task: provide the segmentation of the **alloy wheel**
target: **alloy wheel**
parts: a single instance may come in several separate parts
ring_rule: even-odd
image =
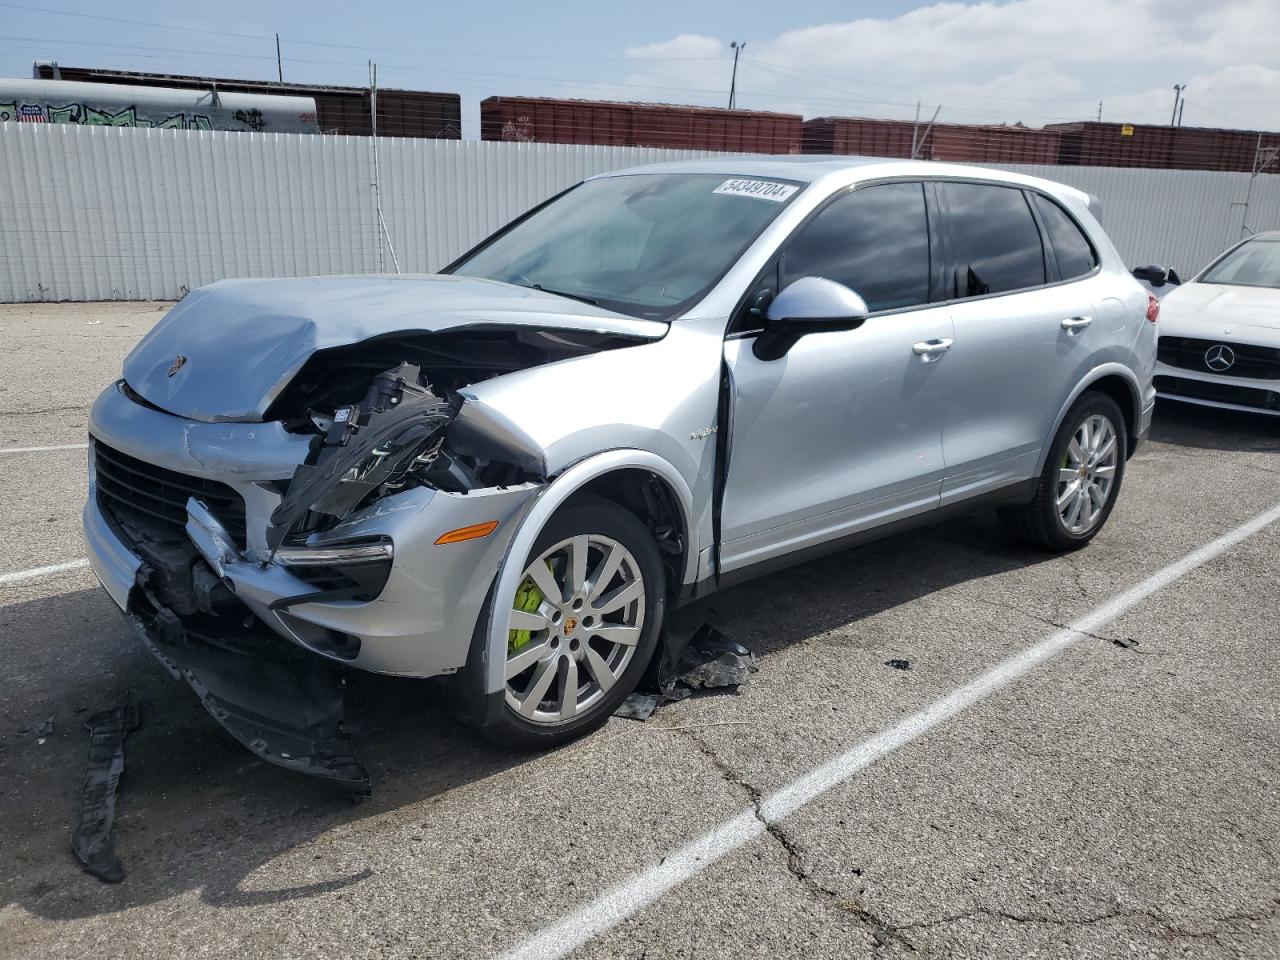
[[[598,703],[623,675],[634,656],[643,631],[646,594],[644,579],[634,555],[620,542],[600,534],[582,534],[556,543],[529,564],[510,609],[506,671],[506,704],[523,719],[540,724],[558,724],[575,719]]]
[[[1056,505],[1061,522],[1068,533],[1078,536],[1088,533],[1101,519],[1113,489],[1119,457],[1117,432],[1110,419],[1099,413],[1085,418],[1077,428],[1064,454],[1058,474]]]

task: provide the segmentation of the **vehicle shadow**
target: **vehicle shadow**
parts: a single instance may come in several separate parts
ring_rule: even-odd
[[[1270,452],[1280,451],[1280,417],[1207,407],[1162,399],[1157,401],[1150,438],[1157,442],[1207,450]]]
[[[0,701],[0,840],[8,848],[7,877],[0,875],[0,904],[15,903],[35,916],[62,920],[107,914],[195,891],[206,905],[232,908],[302,899],[358,884],[371,874],[367,869],[284,889],[249,889],[259,868],[330,833],[395,810],[412,809],[414,817],[431,818],[432,799],[537,759],[496,749],[454,720],[432,683],[363,676],[352,688],[350,715],[359,726],[358,744],[375,786],[373,798],[355,803],[325,784],[274,767],[253,757],[206,717],[185,685],[171,681],[140,647],[98,590],[83,590],[0,608],[0,630],[13,657]],[[740,621],[754,610],[767,629],[741,638],[764,662],[775,651],[960,583],[1039,563],[1051,556],[1016,543],[987,510],[808,563],[727,591],[716,601],[734,609],[730,620]],[[144,704],[144,722],[126,746],[126,769],[119,795],[118,847],[128,875],[120,885],[106,886],[82,873],[69,855],[68,842],[87,744],[79,725],[84,711],[108,706],[127,689]],[[29,730],[18,733],[26,717],[56,716],[56,732],[41,746]]]

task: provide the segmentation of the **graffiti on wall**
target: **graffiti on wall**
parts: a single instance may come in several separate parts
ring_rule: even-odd
[[[519,115],[515,120],[504,123],[501,132],[501,140],[515,142],[531,142],[535,140],[532,118],[526,115]]]
[[[78,102],[55,106],[51,104],[9,102],[0,104],[0,122],[61,123],[100,126],[209,130],[213,129],[208,115],[177,113],[158,120],[139,115],[136,104],[113,111]],[[246,120],[242,120],[254,130],[263,128],[260,111],[249,111],[258,114],[258,125]],[[237,119],[243,119],[238,115],[246,111],[237,111]]]

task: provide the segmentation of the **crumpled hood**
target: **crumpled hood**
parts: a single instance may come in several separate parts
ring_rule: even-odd
[[[668,330],[665,323],[632,319],[588,304],[526,288],[484,279],[443,275],[414,276],[343,276],[291,279],[221,281],[194,291],[171,310],[139,343],[124,361],[123,378],[146,401],[173,414],[205,422],[261,421],[270,404],[314,352],[399,332],[435,332],[462,327],[592,331],[634,337],[639,341],[660,339]]]
[[[1223,334],[1227,328],[1239,329],[1245,326],[1280,331],[1280,289],[1190,282],[1172,291],[1161,300],[1161,329],[1177,323],[1179,335],[1212,337]]]

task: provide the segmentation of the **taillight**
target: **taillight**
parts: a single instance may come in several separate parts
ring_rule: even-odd
[[[1160,301],[1152,294],[1148,292],[1148,303],[1146,313],[1146,319],[1152,323],[1157,323],[1159,318],[1160,308]]]

